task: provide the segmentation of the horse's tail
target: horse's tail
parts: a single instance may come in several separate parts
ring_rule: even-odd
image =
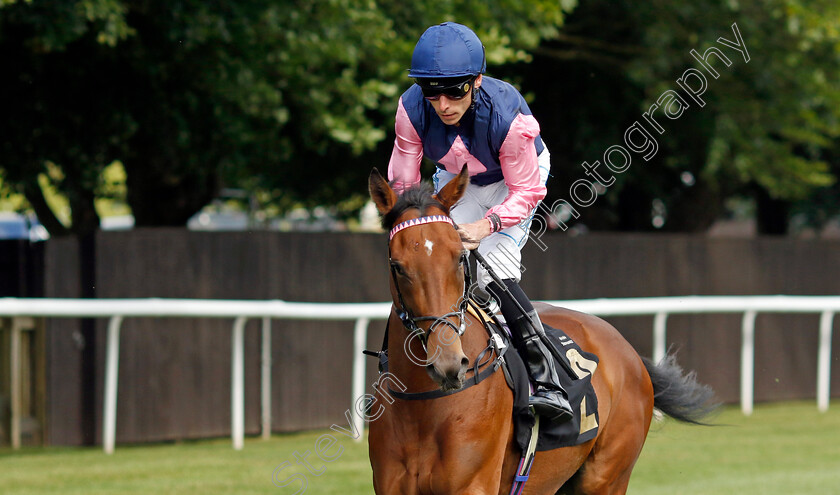
[[[669,354],[656,365],[649,359],[641,357],[651,379],[654,391],[654,407],[671,417],[680,421],[700,425],[709,425],[701,420],[716,410],[720,404],[714,400],[714,393],[711,387],[699,383],[694,372],[685,373],[677,363],[674,354]]]

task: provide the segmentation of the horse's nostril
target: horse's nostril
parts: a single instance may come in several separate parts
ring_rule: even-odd
[[[466,356],[461,358],[461,366],[462,368],[466,368],[469,364],[469,360]]]

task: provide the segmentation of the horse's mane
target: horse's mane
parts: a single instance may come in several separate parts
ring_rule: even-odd
[[[403,191],[399,197],[393,208],[386,214],[382,218],[382,227],[386,230],[390,230],[393,226],[399,216],[409,208],[416,208],[420,211],[421,215],[426,215],[426,210],[431,207],[436,207],[442,210],[448,214],[448,210],[433,196],[433,189],[431,185],[427,183],[421,182]]]

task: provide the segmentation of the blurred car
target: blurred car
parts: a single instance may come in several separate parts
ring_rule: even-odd
[[[24,215],[13,212],[0,212],[0,240],[7,239],[25,239],[34,242],[45,241],[50,237],[48,232],[44,226],[40,223],[34,215]]]

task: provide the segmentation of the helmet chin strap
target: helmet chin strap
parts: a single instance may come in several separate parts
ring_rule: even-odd
[[[477,90],[476,85],[476,81],[480,75],[473,78],[472,87],[470,91],[471,91],[471,99],[470,110],[475,110],[476,100]]]
[[[470,109],[473,110],[475,109],[477,91],[476,90],[476,82],[478,78],[482,76],[481,72],[474,77],[471,92],[472,90],[471,98],[471,102]],[[482,49],[482,67],[486,67],[486,50],[483,43],[481,47]]]

